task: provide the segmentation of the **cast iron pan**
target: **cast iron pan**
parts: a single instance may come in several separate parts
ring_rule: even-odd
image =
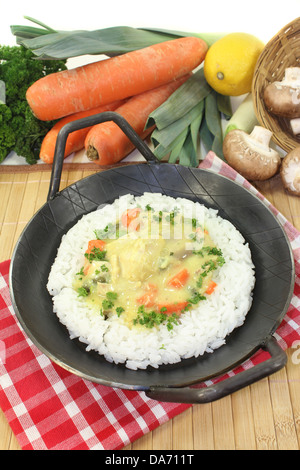
[[[17,243],[11,260],[10,277],[10,290],[13,306],[20,323],[34,344],[52,360],[64,368],[84,378],[103,385],[126,389],[145,391],[149,397],[163,401],[187,403],[201,403],[214,401],[275,372],[285,366],[287,356],[274,339],[273,335],[287,311],[294,288],[294,266],[291,248],[284,231],[274,216],[260,200],[240,185],[211,171],[158,162],[148,147],[121,116],[115,113],[107,112],[67,124],[60,132],[56,148],[48,199],[26,226]],[[226,344],[214,352],[195,359],[186,359],[177,364],[135,371],[128,369],[123,365],[111,364],[95,352],[86,352],[83,344],[76,340],[70,340],[66,330],[53,312],[51,298],[46,288],[49,272],[62,237],[83,215],[98,208],[100,204],[111,204],[117,197],[127,194],[141,195],[145,192],[162,193],[172,197],[183,197],[217,209],[222,217],[231,221],[243,235],[250,246],[256,271],[256,283],[253,296],[253,303],[244,324],[229,335]],[[85,178],[59,192],[59,188],[66,139],[70,132],[104,121],[114,121],[134,143],[147,162],[110,169]],[[270,358],[264,362],[212,386],[196,388],[192,386],[223,374],[243,362],[261,348],[270,352]]]

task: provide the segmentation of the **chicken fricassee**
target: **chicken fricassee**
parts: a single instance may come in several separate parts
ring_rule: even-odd
[[[225,261],[221,251],[213,242],[206,228],[196,219],[184,217],[182,213],[157,211],[148,206],[146,210],[135,208],[126,210],[115,224],[110,224],[103,230],[95,230],[95,239],[91,240],[85,249],[83,265],[76,275],[73,286],[80,296],[93,303],[104,317],[114,314],[120,315],[129,327],[146,327],[151,328],[165,322],[169,330],[179,321],[180,316],[213,293],[217,286],[214,276],[219,268]]]

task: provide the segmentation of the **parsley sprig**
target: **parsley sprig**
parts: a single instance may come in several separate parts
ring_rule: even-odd
[[[89,294],[89,290],[87,288],[83,287],[79,287],[77,290],[78,296],[83,297],[87,297]]]
[[[149,329],[159,325],[165,322],[166,326],[169,331],[173,329],[174,324],[177,325],[179,317],[176,313],[170,315],[166,315],[163,311],[167,309],[162,308],[160,312],[153,310],[146,310],[144,305],[141,305],[138,309],[137,315],[133,322],[134,325],[140,325],[144,326]]]
[[[105,310],[106,311],[113,310],[113,309],[115,305],[114,301],[117,300],[118,296],[118,294],[116,292],[110,291],[106,293],[106,297],[102,302],[102,307],[100,311],[101,315],[104,315]],[[118,306],[115,310],[116,310],[117,316],[120,317],[120,316],[125,310],[122,306]]]
[[[103,250],[98,249],[100,248],[94,247],[91,251],[90,253],[85,253],[85,256],[91,264],[92,261],[100,261],[105,259],[107,251]]]

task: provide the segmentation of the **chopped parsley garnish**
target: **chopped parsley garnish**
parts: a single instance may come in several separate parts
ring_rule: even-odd
[[[218,256],[217,262],[219,266],[223,266],[225,263],[225,258],[222,256]]]
[[[115,292],[110,291],[106,293],[106,297],[107,299],[113,301],[111,300],[116,300],[118,296],[119,295]]]
[[[209,268],[208,272],[213,269],[217,269],[217,265],[222,267],[225,263],[225,259],[224,259],[222,251],[216,247],[204,246],[202,249],[193,251],[193,254],[199,255],[199,256],[203,257],[206,255],[216,256],[217,258],[215,261],[211,260],[208,261],[201,267],[205,269],[208,265],[210,267]]]
[[[163,212],[161,211],[159,211],[159,215],[157,216],[158,215],[153,215],[153,219],[158,222],[161,222],[162,220],[162,216]]]
[[[199,250],[194,250],[193,253],[194,254],[198,255],[202,257],[203,257],[207,254],[209,254],[209,252],[211,248],[212,247],[206,246],[205,246]]]
[[[79,272],[76,273],[76,276],[82,276],[78,279],[81,280],[82,280],[82,278],[84,275],[84,267],[82,267]]]
[[[102,302],[102,308],[105,310],[111,310],[113,308],[114,304],[111,300],[105,299]]]
[[[87,297],[89,295],[89,291],[84,287],[79,287],[77,290],[78,296]]]
[[[85,256],[91,264],[92,261],[99,261],[104,260],[106,255],[106,251],[104,250],[100,250],[100,249],[96,247],[92,249],[90,253],[85,253]]]
[[[157,312],[153,310],[149,311],[145,310],[144,304],[138,308],[138,312],[136,317],[133,321],[133,325],[141,325],[147,328],[152,328],[166,322],[166,326],[169,331],[173,329],[173,325],[178,323],[179,316],[174,313],[170,315],[166,315],[165,313],[162,313],[163,308],[161,309],[161,313]]]
[[[126,230],[125,230],[121,227],[120,226],[118,221],[116,224],[110,223],[103,229],[98,229],[94,230],[94,233],[97,239],[101,240],[108,239],[117,239],[122,236],[126,234]]]
[[[199,293],[195,293],[192,298],[189,298],[188,301],[190,304],[196,304],[200,302],[202,300],[206,300],[206,297]]]
[[[223,254],[221,250],[215,247],[207,246],[205,246],[199,250],[194,250],[193,253],[202,257],[203,257],[206,255],[214,255],[218,257],[218,264],[221,265],[225,263],[225,258],[224,260]]]
[[[116,308],[116,311],[118,318],[121,314],[122,313],[126,310],[122,307],[120,306]]]
[[[170,222],[171,225],[174,225],[174,219],[176,214],[174,213],[176,212],[171,212],[173,213],[168,214],[165,218],[166,221]]]
[[[112,292],[110,291],[106,293],[106,300],[105,298],[102,302],[102,308],[105,310],[111,310],[114,306],[114,302],[112,301],[116,300],[118,296],[116,292]]]
[[[169,316],[168,317],[166,326],[169,331],[173,329],[173,324],[178,325],[178,319],[179,319],[178,315],[175,314],[177,313],[174,313]]]
[[[212,260],[209,260],[205,262],[202,266],[202,268],[206,270],[207,273],[213,270],[217,269],[216,262]]]
[[[116,233],[118,226],[118,224],[116,225],[112,223],[110,223],[103,229],[98,229],[94,230],[94,231],[96,238],[101,240],[104,239],[110,238],[114,238],[116,237]]]
[[[114,300],[116,300],[118,296],[119,295],[115,292],[110,291],[106,293],[106,300],[105,298],[102,302],[102,307],[100,311],[101,315],[103,315],[103,311],[112,310],[114,307]],[[121,306],[117,306],[116,309],[117,316],[120,317],[120,315],[126,310]]]

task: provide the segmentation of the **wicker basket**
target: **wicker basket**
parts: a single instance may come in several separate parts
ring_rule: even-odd
[[[255,113],[260,125],[270,130],[273,134],[272,140],[284,150],[288,152],[300,144],[300,136],[296,136],[292,133],[288,119],[270,114],[264,105],[263,96],[263,92],[268,83],[283,79],[286,68],[291,66],[300,67],[300,17],[295,20],[284,27],[267,43],[259,57],[254,73],[252,86],[252,90]]]

